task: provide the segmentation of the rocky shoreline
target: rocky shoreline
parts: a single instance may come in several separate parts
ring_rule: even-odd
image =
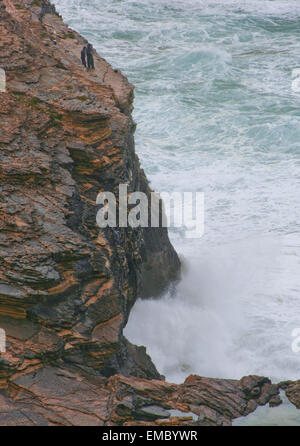
[[[143,348],[132,345],[122,334],[130,312],[138,296],[160,294],[169,283],[179,278],[180,262],[164,228],[101,230],[96,226],[96,197],[101,190],[116,193],[120,182],[128,184],[129,191],[143,191],[149,196],[152,191],[135,153],[134,142],[135,124],[131,116],[134,96],[133,87],[122,74],[96,54],[95,59],[96,71],[87,73],[81,66],[80,49],[87,41],[64,23],[51,4],[45,0],[1,0],[0,5],[0,68],[5,69],[7,92],[0,94],[0,253],[0,327],[6,331],[7,349],[0,357],[0,425],[221,425],[230,425],[232,420],[250,413],[260,404],[280,405],[279,387],[284,388],[290,401],[300,408],[300,384],[289,382],[274,386],[267,378],[252,376],[236,380],[220,380],[191,376],[181,385],[166,383]]]

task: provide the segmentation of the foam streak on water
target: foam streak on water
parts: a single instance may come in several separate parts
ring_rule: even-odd
[[[137,301],[125,333],[132,342],[145,345],[160,370],[169,380],[181,381],[190,373],[233,378],[252,373],[267,375],[276,379],[300,379],[300,354],[293,353],[291,346],[293,329],[300,326],[300,243],[299,228],[300,156],[300,94],[292,90],[292,70],[300,66],[300,2],[296,0],[101,0],[55,0],[57,7],[69,24],[84,34],[113,66],[122,70],[136,86],[135,119],[138,124],[136,139],[137,151],[156,191],[204,191],[206,199],[206,229],[204,238],[194,241],[185,240],[184,231],[171,232],[172,241],[184,260],[184,276],[174,293],[165,295],[161,300]]]

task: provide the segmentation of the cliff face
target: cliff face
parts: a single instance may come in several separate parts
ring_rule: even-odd
[[[6,71],[7,91],[0,94],[0,328],[5,330],[7,338],[7,352],[0,354],[0,425],[118,425],[122,424],[229,425],[232,419],[252,411],[261,403],[279,404],[278,389],[267,378],[247,377],[240,381],[207,379],[193,376],[180,386],[164,382],[144,349],[131,345],[122,335],[130,310],[137,297],[158,294],[172,280],[177,278],[181,265],[164,229],[99,229],[96,224],[96,196],[102,191],[118,192],[119,183],[127,183],[129,191],[151,192],[134,150],[135,125],[132,119],[133,88],[119,71],[115,71],[99,56],[95,55],[96,72],[87,73],[81,66],[80,51],[86,41],[65,25],[47,0],[0,0],[0,67]]]
[[[5,367],[0,369],[2,387],[7,387],[7,380],[36,369],[53,360],[63,360],[93,374],[110,375],[117,372],[145,377],[160,377],[143,349],[139,349],[129,344],[121,334],[131,308],[139,294],[149,292],[145,284],[152,276],[158,285],[157,292],[179,273],[179,261],[164,229],[147,230],[143,229],[101,230],[96,226],[96,196],[102,191],[118,192],[119,183],[128,183],[128,191],[144,191],[149,195],[151,191],[134,150],[135,124],[132,119],[133,88],[121,73],[112,69],[103,59],[95,55],[95,72],[87,73],[81,65],[80,52],[86,41],[65,25],[49,3],[32,0],[23,1],[5,0],[0,2],[0,67],[6,71],[7,93],[0,93],[0,257],[0,327],[6,329],[8,350],[2,357]]]

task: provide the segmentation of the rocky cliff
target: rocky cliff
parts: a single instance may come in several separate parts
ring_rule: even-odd
[[[124,76],[95,54],[95,72],[86,72],[81,65],[80,50],[87,41],[62,22],[47,0],[0,0],[0,66],[6,73],[7,91],[0,95],[0,327],[6,331],[7,350],[0,357],[0,425],[107,425],[152,423],[161,424],[194,424],[215,425],[230,424],[232,419],[250,412],[260,404],[278,404],[278,389],[265,378],[249,377],[240,381],[211,380],[193,376],[180,386],[164,382],[144,349],[130,344],[122,333],[132,307],[137,297],[159,294],[170,281],[178,277],[180,263],[164,229],[99,229],[96,224],[96,196],[102,191],[118,192],[119,183],[127,183],[129,192],[142,191],[149,195],[151,191],[134,149],[133,88]]]
[[[6,1],[0,2],[0,67],[6,71],[7,92],[0,94],[0,180],[0,231],[0,327],[4,328],[8,336],[8,351],[5,356],[5,367],[1,374],[3,388],[7,385],[7,379],[19,373],[29,372],[54,359],[61,359],[94,374],[109,375],[119,372],[145,377],[160,377],[144,351],[129,344],[121,334],[131,308],[139,294],[153,293],[147,286],[153,282],[157,293],[178,274],[180,263],[164,229],[99,229],[96,224],[96,196],[102,191],[118,192],[119,183],[128,183],[128,191],[143,191],[149,195],[151,191],[134,150],[135,124],[132,119],[133,88],[121,73],[112,69],[103,59],[95,55],[96,71],[88,73],[81,67],[80,52],[86,41],[65,25],[49,3],[36,1]]]

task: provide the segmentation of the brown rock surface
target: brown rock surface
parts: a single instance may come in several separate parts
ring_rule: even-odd
[[[275,401],[278,390],[266,378],[246,377],[239,381],[211,379],[191,376],[181,386],[163,382],[143,347],[132,346],[122,335],[131,308],[139,294],[147,295],[160,292],[169,281],[176,278],[180,267],[178,258],[170,243],[165,229],[145,229],[99,230],[96,225],[96,197],[100,191],[117,192],[119,183],[128,183],[129,191],[151,192],[134,150],[135,124],[132,119],[133,88],[119,71],[114,71],[100,56],[95,56],[96,72],[86,73],[80,64],[80,48],[87,42],[74,31],[69,29],[46,0],[0,0],[0,67],[5,69],[7,80],[7,93],[0,93],[0,325],[7,333],[7,352],[0,355],[0,425],[121,425],[128,424],[187,425],[229,425],[232,419],[250,413],[260,404]],[[40,17],[41,7],[46,14]]]
[[[139,378],[116,375],[108,379],[98,377],[93,379],[68,368],[63,364],[63,368],[47,366],[14,379],[7,391],[0,394],[0,425],[63,425],[132,426],[146,425],[169,426],[230,426],[233,419],[249,414],[258,406],[269,402],[273,396],[278,394],[277,386],[271,385],[268,379],[255,376],[247,377],[239,381],[233,380],[220,380],[191,376],[181,385],[172,384],[159,380],[147,380]]]

